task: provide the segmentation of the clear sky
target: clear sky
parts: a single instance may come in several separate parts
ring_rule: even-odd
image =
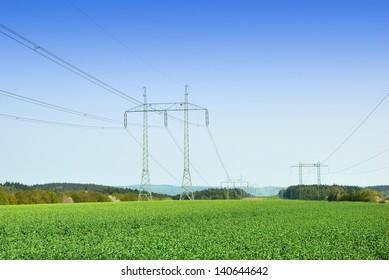
[[[298,170],[290,167],[299,163],[323,162],[353,131],[389,91],[389,1],[354,1],[208,0],[185,1],[127,0],[58,0],[54,1],[32,0],[0,0],[0,22],[34,42],[108,84],[136,99],[142,100],[142,87],[147,87],[149,102],[175,102],[184,100],[184,86],[189,84],[189,102],[208,108],[210,115],[210,128],[223,162],[231,178],[241,178],[259,186],[286,186],[298,183]],[[124,129],[88,129],[39,124],[0,118],[0,181],[16,181],[28,184],[55,182],[76,182],[115,185],[139,184],[141,175],[142,150]],[[63,68],[0,33],[0,89],[71,109],[122,121],[124,111],[137,105],[124,100]],[[330,167],[322,170],[322,183],[364,185],[389,184],[389,139],[389,97],[378,108],[344,145],[325,162]],[[183,168],[183,157],[164,127],[150,127],[149,151],[168,171],[172,177],[150,158],[150,177],[153,184],[180,184]],[[193,185],[218,185],[227,178],[205,127],[192,127],[190,131],[191,160],[201,177],[192,169]],[[104,126],[121,126],[52,110],[0,95],[0,114],[68,123]],[[183,125],[170,120],[169,130],[183,147]],[[306,169],[303,183],[316,183],[314,170]],[[150,125],[163,126],[163,119],[158,115],[151,115]],[[142,132],[140,127],[129,127],[130,132],[141,142]],[[191,121],[203,123],[203,114],[190,113]],[[141,124],[143,116],[133,113],[130,121]],[[183,113],[172,113],[181,119]]]

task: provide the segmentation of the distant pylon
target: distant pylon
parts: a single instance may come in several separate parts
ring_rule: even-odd
[[[303,183],[302,178],[302,164],[300,160],[298,167],[299,167],[299,186],[302,186]]]
[[[316,168],[317,172],[317,180],[318,196],[318,200],[320,199],[320,195],[321,177],[321,167],[328,167],[328,165],[322,164],[318,161],[317,163],[301,163],[300,161],[298,165],[290,166],[293,168],[298,167],[299,169],[299,186],[300,188],[303,184],[303,180],[302,176],[303,174],[302,170],[304,167],[311,168]],[[302,198],[300,197],[299,197],[300,199]]]
[[[190,172],[190,168],[189,147],[189,125],[188,102],[188,86],[185,86],[185,92],[184,115],[184,169],[183,174],[181,191],[180,196],[180,200],[186,199],[193,200],[194,200],[194,197],[192,184]]]
[[[143,117],[143,153],[142,174],[138,200],[152,200],[151,186],[150,181],[148,162],[149,155],[148,154],[148,122],[147,99],[147,94],[146,87],[144,87],[143,90],[144,101],[143,108],[144,106]]]

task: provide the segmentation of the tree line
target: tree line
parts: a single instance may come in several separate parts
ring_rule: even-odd
[[[245,198],[250,197],[252,196],[245,191],[239,188],[211,188],[203,190],[194,192],[194,199],[197,200],[220,200],[237,199],[241,199]],[[172,197],[175,201],[180,199],[180,195],[176,195]]]
[[[134,201],[138,201],[139,190],[91,184],[63,183],[54,183],[39,185],[33,185],[31,186],[15,182],[6,182],[0,185],[0,205],[31,204],[75,203],[88,202]],[[239,188],[230,189],[224,188],[211,188],[205,190],[193,192],[196,200],[235,199],[241,199],[252,195]],[[152,193],[153,200],[180,200],[180,195],[171,196],[157,193]]]
[[[363,188],[355,186],[327,185],[297,185],[295,186],[291,186],[286,189],[279,192],[279,197],[286,199],[313,200],[341,201],[362,201],[369,202],[384,201],[384,194],[373,187]],[[381,187],[381,190],[389,190],[389,186]]]
[[[73,203],[88,202],[100,202],[123,201],[137,201],[139,191],[127,188],[123,188],[90,184],[64,183],[55,183],[40,185],[34,185],[30,186],[15,182],[5,182],[4,184],[0,184],[0,205],[31,204]],[[172,198],[166,195],[153,193],[153,200],[159,200],[170,199]]]

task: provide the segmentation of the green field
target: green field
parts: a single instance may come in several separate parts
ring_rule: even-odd
[[[0,206],[0,259],[92,259],[110,259],[114,260],[137,259],[312,259],[389,259],[389,205],[376,203],[293,201],[276,200],[250,201],[178,201],[103,203]]]

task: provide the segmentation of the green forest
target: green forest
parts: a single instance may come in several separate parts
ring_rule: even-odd
[[[138,190],[134,190],[127,188],[123,188],[91,184],[63,183],[54,183],[31,186],[15,182],[5,182],[4,184],[0,184],[0,205],[27,204],[62,203],[97,202],[128,201],[134,201],[138,200]],[[153,200],[162,200],[171,199],[171,196],[153,193]]]
[[[35,185],[27,185],[15,182],[6,182],[0,185],[0,205],[31,204],[74,203],[87,202],[107,202],[130,201],[138,201],[139,191],[140,190],[92,184],[64,183],[55,183]],[[389,202],[389,186],[377,186],[364,188],[353,186],[329,185],[322,185],[318,187],[317,185],[290,186],[286,189],[279,192],[278,196],[283,199],[304,200],[350,201],[381,202]],[[194,192],[194,196],[195,200],[237,200],[247,198],[252,196],[242,189],[236,188],[231,189],[223,188],[210,188],[203,190]],[[158,193],[152,193],[153,200],[179,200],[181,196],[177,195],[172,196]]]
[[[286,199],[311,200],[343,201],[353,201],[376,202],[385,202],[385,200],[388,200],[389,186],[379,186],[369,187],[363,188],[355,186],[327,185],[297,185],[295,186],[291,186],[286,189],[279,192],[279,197]]]
[[[15,182],[6,182],[0,185],[0,205],[31,204],[73,203],[88,202],[106,202],[129,201],[138,201],[139,190],[135,189],[107,186],[92,184],[62,183],[55,183],[36,185],[31,186]],[[231,189],[211,188],[205,190],[193,192],[195,199],[207,200],[224,199],[240,199],[251,196],[243,190],[237,188]],[[180,200],[180,195],[171,196],[157,193],[152,193],[153,200]]]

